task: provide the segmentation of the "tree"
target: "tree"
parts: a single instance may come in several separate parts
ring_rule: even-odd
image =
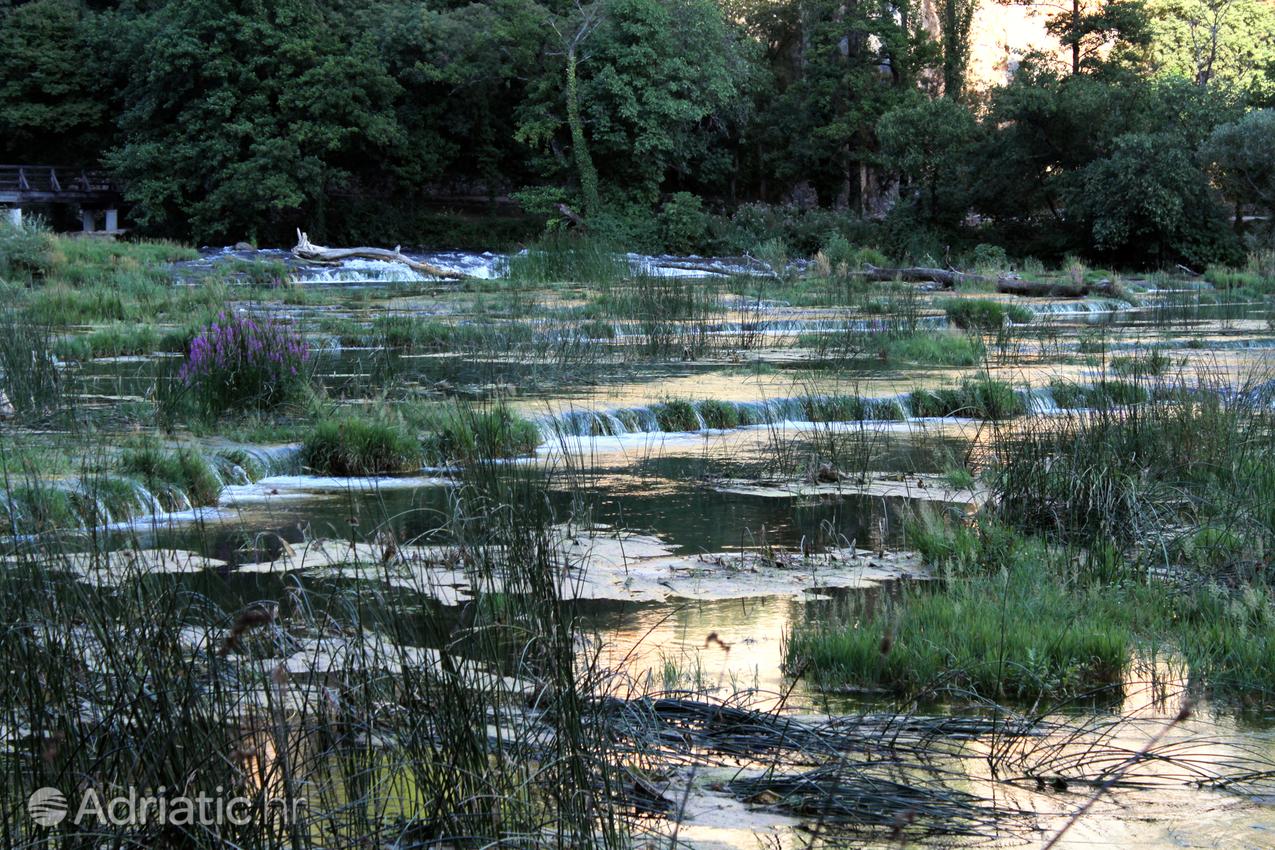
[[[906,0],[894,3],[850,2],[843,0],[792,0],[788,2],[747,4],[740,10],[753,36],[767,46],[766,58],[773,85],[765,88],[746,138],[762,195],[779,195],[771,181],[782,186],[809,185],[823,204],[873,214],[882,195],[873,173],[880,160],[875,128],[882,115],[907,100],[921,76],[941,63],[939,52],[922,25],[919,3]]]
[[[1070,53],[1070,70],[1073,75],[1078,74],[1086,67],[1101,67],[1105,54],[1145,46],[1149,37],[1146,14],[1141,0],[999,0],[1045,11],[1048,16],[1045,29]]]
[[[1166,263],[1180,258],[1198,265],[1235,258],[1237,243],[1201,169],[1195,163],[1179,137],[1169,133],[1131,133],[1118,138],[1111,154],[1086,166],[1068,199],[1066,214],[1085,227],[1095,251],[1127,261]]]
[[[0,66],[0,141],[4,158],[9,161],[92,166],[97,162],[111,135],[108,100],[89,37],[96,18],[79,0],[37,0],[10,8],[0,8],[0,53],[5,57]]]
[[[565,167],[563,151],[568,150],[586,207],[598,203],[590,199],[594,178],[616,198],[648,205],[656,202],[666,181],[677,175],[689,176],[709,165],[714,145],[726,137],[748,73],[732,31],[712,0],[601,0],[597,6],[577,6],[570,15],[550,18],[555,37],[546,47],[544,69],[530,85],[526,102],[519,109],[518,138],[531,146],[556,153],[558,161],[546,163],[546,176],[561,175]]]
[[[300,224],[321,233],[326,198],[349,180],[357,164],[403,141],[392,106],[398,91],[369,40],[348,38],[338,16],[329,17],[311,0],[236,0],[211,7],[196,0],[171,0],[129,24],[130,40],[121,46],[120,57],[131,72],[121,123],[126,138],[108,159],[125,183],[140,224],[205,240],[262,237],[284,240]]]
[[[954,227],[959,224],[968,206],[969,154],[977,129],[975,119],[966,108],[947,98],[921,99],[915,104],[895,109],[883,116],[877,128],[882,154],[887,164],[901,172],[910,191],[909,201],[915,205],[919,221],[930,226]]]
[[[1246,206],[1267,217],[1268,230],[1275,219],[1275,109],[1264,109],[1251,112],[1239,120],[1218,126],[1205,143],[1201,153],[1206,162],[1210,163],[1225,195],[1235,203],[1237,220]]]
[[[1273,82],[1264,72],[1275,65],[1275,4],[1261,0],[1148,0],[1152,68],[1157,74],[1182,76],[1202,87],[1218,85],[1237,89],[1257,97],[1271,92]]]
[[[961,100],[964,92],[970,52],[970,36],[973,19],[978,6],[977,0],[942,0],[940,7],[940,22],[942,54],[943,90],[945,96],[957,101]]]

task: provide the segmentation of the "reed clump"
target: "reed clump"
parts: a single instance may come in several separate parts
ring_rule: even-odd
[[[168,501],[170,508],[179,506],[182,500],[195,507],[216,505],[222,489],[222,482],[211,462],[198,451],[190,447],[168,449],[155,440],[142,440],[120,451],[116,466],[119,472],[136,477],[158,498]]]
[[[511,458],[528,455],[534,452],[541,442],[540,432],[536,424],[502,403],[487,407],[459,405],[428,413],[422,427],[430,433],[424,438],[423,449],[426,459],[431,463],[438,464],[474,462],[486,458]]]
[[[424,460],[424,451],[417,436],[400,420],[382,414],[374,416],[342,415],[320,422],[306,435],[301,448],[302,464],[318,475],[350,476],[406,473],[419,470]]]
[[[1027,412],[1027,404],[1009,383],[990,378],[967,379],[956,387],[921,390],[914,390],[910,397],[913,416],[920,417],[959,417],[998,420],[1019,416]]]

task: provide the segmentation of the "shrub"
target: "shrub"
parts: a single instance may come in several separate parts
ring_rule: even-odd
[[[0,224],[0,277],[44,277],[52,269],[54,262],[52,237],[43,224],[37,221],[30,221],[15,227],[6,217]]]
[[[191,391],[196,402],[209,414],[243,410],[267,410],[297,396],[306,385],[305,365],[309,358],[308,348],[301,337],[272,319],[260,319],[238,314],[228,317],[222,312],[214,322],[199,332],[192,340],[187,358],[178,373],[179,380]]]
[[[316,474],[345,476],[400,473],[416,471],[422,465],[423,455],[420,441],[401,423],[382,418],[367,419],[354,417],[321,421],[306,437],[301,448],[302,463]]]
[[[867,264],[880,267],[889,265],[889,261],[884,255],[872,248],[857,248],[841,233],[832,233],[824,244],[820,252],[826,265],[825,274],[842,277],[861,269]]]
[[[659,215],[660,232],[665,250],[686,254],[699,250],[705,239],[708,225],[707,218],[703,211],[700,198],[688,192],[676,192],[663,206]]]
[[[973,252],[973,263],[975,268],[981,271],[994,272],[999,272],[1008,270],[1010,266],[1009,260],[1005,251],[1001,246],[984,243],[978,243]]]

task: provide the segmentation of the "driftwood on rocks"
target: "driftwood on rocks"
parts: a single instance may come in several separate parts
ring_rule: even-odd
[[[1025,280],[1014,274],[1009,274],[993,277],[947,269],[916,267],[894,268],[878,268],[867,264],[864,270],[854,273],[871,281],[884,281],[935,282],[946,288],[954,288],[963,284],[985,285],[994,284],[1000,293],[1031,297],[1053,297],[1078,298],[1094,294],[1116,295],[1114,288],[1109,279],[1091,283],[1076,283],[1069,281],[1035,281]]]
[[[962,284],[982,284],[997,283],[996,279],[981,275],[947,269],[916,267],[890,268],[878,268],[869,264],[862,270],[852,273],[868,280],[885,282],[897,280],[912,282],[936,282],[947,288],[953,288]]]
[[[307,234],[298,229],[298,243],[292,250],[293,255],[301,259],[314,262],[334,263],[349,259],[366,259],[402,263],[417,271],[436,277],[450,279],[461,279],[465,277],[463,273],[424,262],[412,259],[402,254],[398,245],[392,250],[368,247],[342,248],[331,248],[315,245],[309,241]]]
[[[1029,281],[1016,278],[1003,278],[998,281],[997,288],[1000,293],[1031,297],[1046,297],[1079,298],[1093,294],[1116,295],[1113,285],[1108,279],[1092,283],[1077,283],[1069,281]]]

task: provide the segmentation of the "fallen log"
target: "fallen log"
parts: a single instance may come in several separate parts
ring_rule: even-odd
[[[998,281],[997,288],[1000,293],[1031,297],[1081,298],[1093,294],[1115,295],[1114,286],[1106,280],[1091,284],[1059,281],[1029,281],[1016,278],[1003,278]]]
[[[401,253],[399,245],[392,250],[367,247],[343,248],[331,248],[315,245],[309,241],[307,234],[297,229],[298,243],[292,250],[293,255],[303,260],[317,262],[333,263],[349,259],[368,259],[405,264],[413,269],[435,277],[449,279],[462,279],[467,276],[460,272],[409,258]]]
[[[948,269],[916,267],[892,268],[878,268],[869,264],[863,270],[855,271],[851,274],[864,277],[869,280],[886,282],[897,280],[912,282],[936,282],[949,289],[964,284],[995,284],[999,280],[985,276]]]

